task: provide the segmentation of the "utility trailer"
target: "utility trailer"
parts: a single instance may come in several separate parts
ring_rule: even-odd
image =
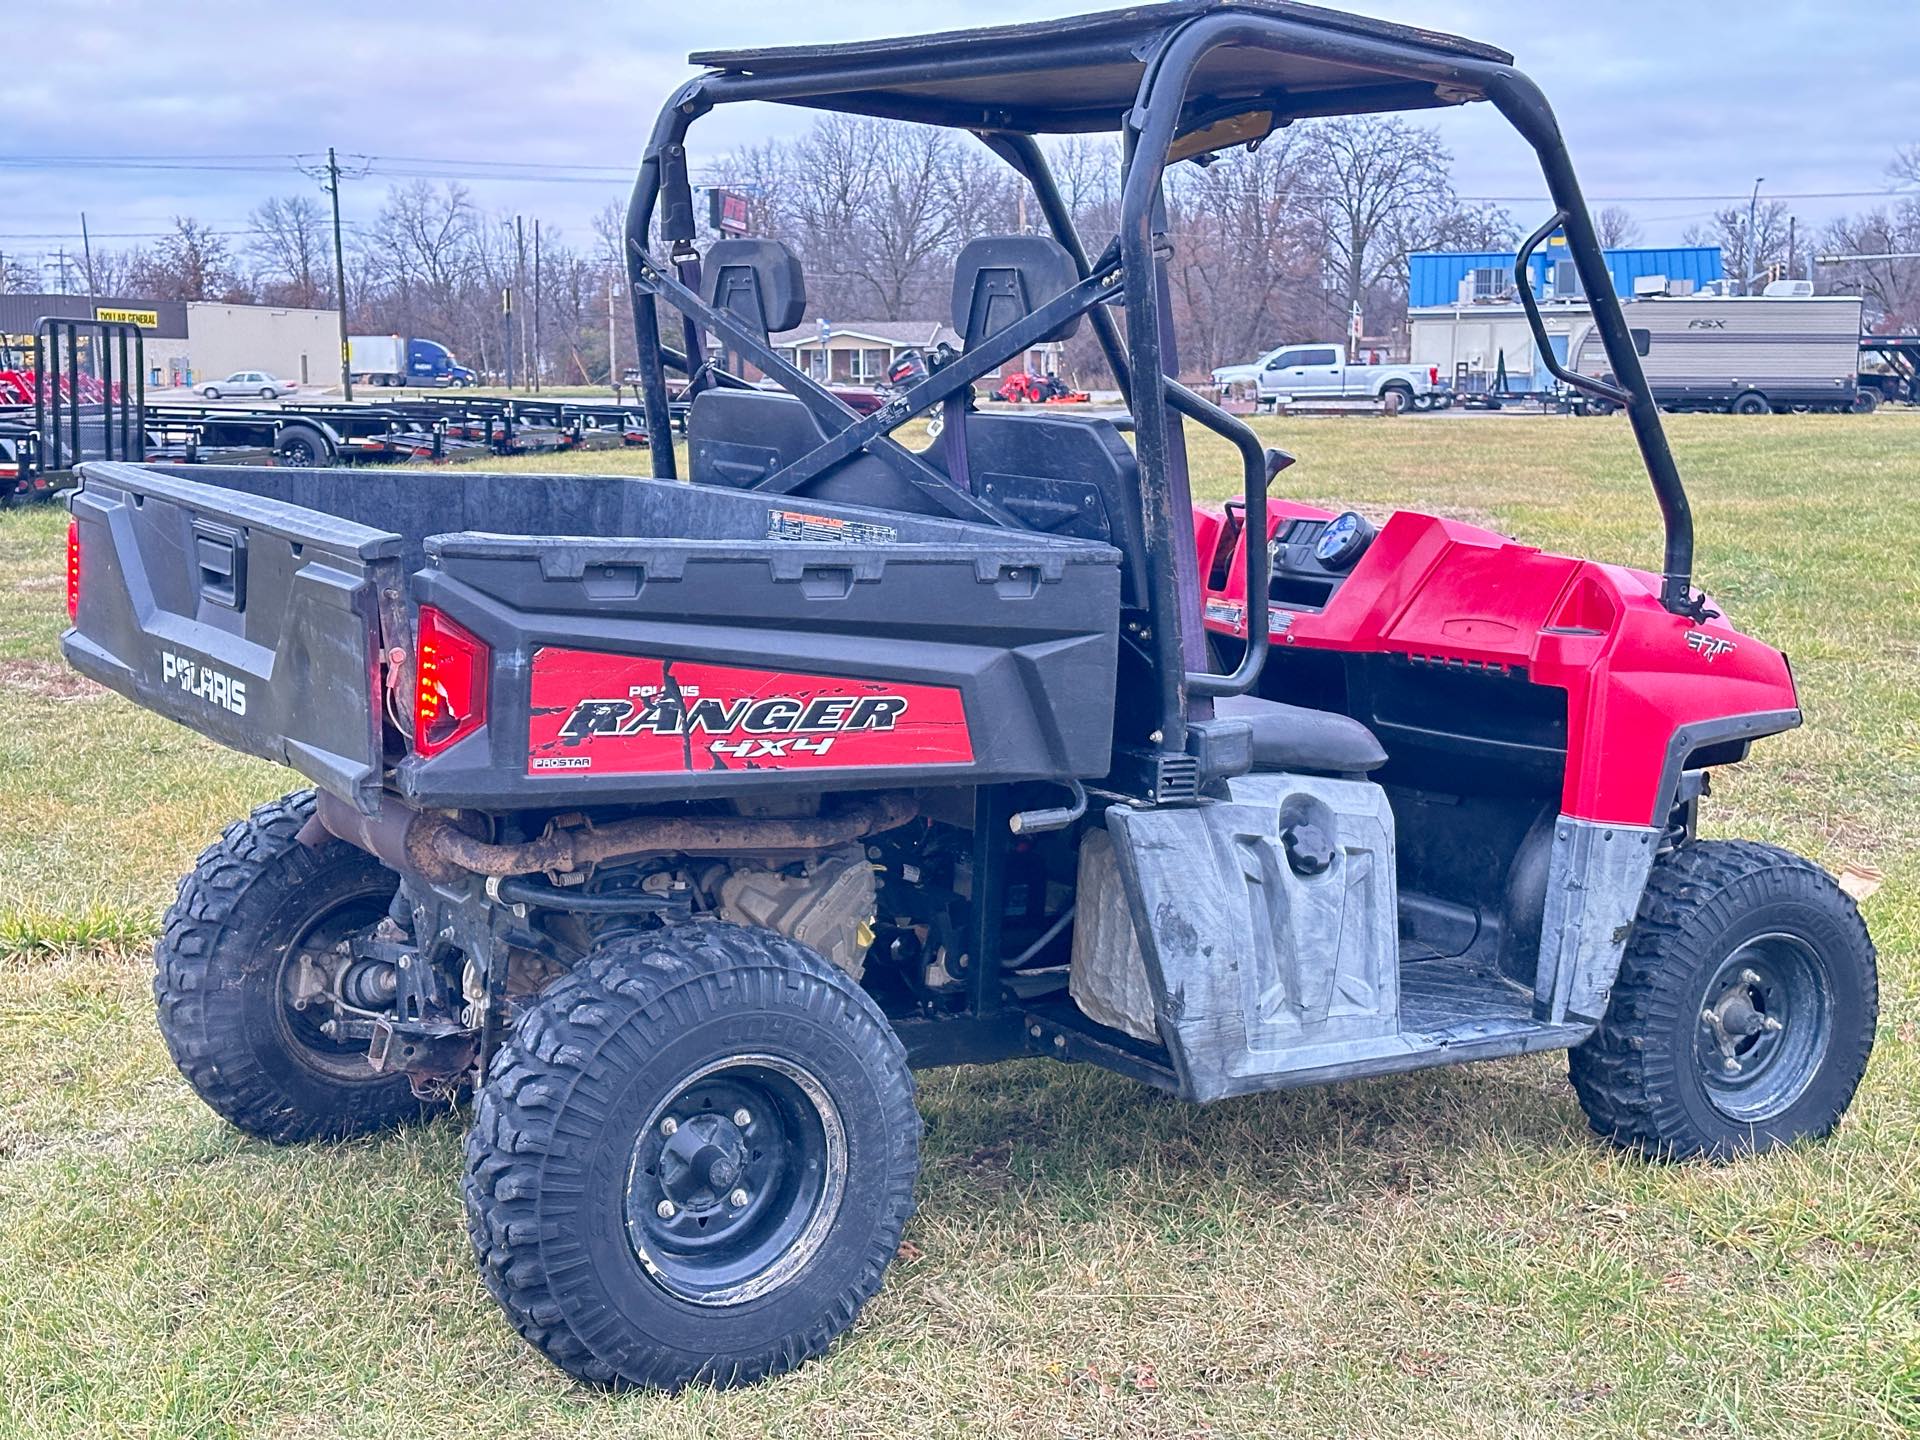
[[[282,465],[301,467],[473,459],[647,443],[644,424],[636,406],[464,396],[349,403],[306,402],[252,407],[181,404],[148,406],[153,425],[195,434],[201,447],[251,447]]]
[[[1501,50],[1281,0],[1173,0],[1118,12],[917,39],[713,54],[665,106],[642,159],[624,230],[648,433],[670,431],[669,366],[688,374],[687,484],[674,446],[654,445],[647,480],[421,471],[243,470],[216,487],[190,469],[89,465],[71,502],[68,658],[83,673],[227,746],[286,765],[310,786],[230,827],[185,881],[157,948],[160,1028],[183,1075],[236,1126],[278,1143],[371,1132],[476,1094],[463,1189],[480,1272],[522,1336],[575,1376],[606,1385],[740,1384],[791,1368],[829,1345],[878,1287],[913,1207],[921,1141],[912,1069],[1037,1055],[1104,1066],[1192,1102],[1561,1048],[1595,1131],[1646,1155],[1732,1157],[1828,1134],[1860,1083],[1877,1024],[1876,954],[1858,911],[1829,875],[1780,849],[1698,836],[1711,773],[1802,721],[1789,666],[1694,587],[1689,503],[1552,110]],[[1177,380],[1163,183],[1170,166],[1259,142],[1294,119],[1491,102],[1536,150],[1556,209],[1519,261],[1564,231],[1615,380],[1555,369],[1560,383],[1625,408],[1666,525],[1661,574],[1557,556],[1450,519],[1401,512],[1381,527],[1269,495],[1292,460]],[[953,319],[966,350],[862,417],[771,347],[806,314],[798,257],[770,239],[696,244],[688,130],[719,105],[763,100],[974,132],[1019,175],[1049,233],[974,239],[956,258]],[[1099,416],[974,411],[972,384],[1089,323],[1133,417],[1132,443]],[[1037,136],[1125,127],[1117,234],[1090,250],[1076,229]],[[1225,512],[1191,503],[1186,427],[1217,434],[1240,459],[1246,494]],[[731,384],[706,362],[711,334],[787,392]],[[943,421],[934,447],[908,450],[893,433],[922,415]],[[684,350],[662,346],[662,304],[683,315]]]
[[[1920,335],[1875,335],[1863,338],[1860,343],[1861,356],[1859,382],[1861,397],[1873,396],[1871,404],[1920,404]]]

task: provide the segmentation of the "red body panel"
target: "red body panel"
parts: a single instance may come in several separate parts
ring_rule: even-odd
[[[532,673],[528,774],[535,777],[735,769],[854,769],[972,763],[974,754],[961,694],[953,688],[821,676],[548,647],[535,654]]]
[[[1562,810],[1567,816],[1609,823],[1645,826],[1665,819],[1656,814],[1670,743],[1681,726],[1799,708],[1786,657],[1716,619],[1700,623],[1670,614],[1659,602],[1659,579],[1642,572],[1552,555],[1467,524],[1403,512],[1390,520],[1323,613],[1274,610],[1274,645],[1352,653],[1382,653],[1525,673],[1531,683],[1562,688],[1568,695],[1568,755]],[[1237,536],[1223,584],[1207,592],[1207,624],[1219,633],[1246,635],[1244,534]],[[1217,541],[1237,517],[1199,512],[1202,575],[1220,576]],[[1296,518],[1330,518],[1326,513],[1275,501],[1268,539]]]

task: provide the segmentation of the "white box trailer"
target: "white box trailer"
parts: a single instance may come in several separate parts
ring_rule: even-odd
[[[1655,401],[1664,408],[1757,414],[1786,409],[1849,410],[1862,407],[1858,382],[1863,301],[1856,297],[1713,297],[1637,300],[1625,308]],[[1581,344],[1575,368],[1588,375],[1607,376],[1611,373],[1597,333],[1590,333]]]
[[[1558,384],[1543,364],[1524,310],[1512,303],[1478,303],[1409,312],[1411,360],[1416,366],[1438,368],[1442,379],[1451,382],[1462,397],[1495,393],[1507,397],[1552,394]],[[1564,363],[1576,352],[1593,326],[1591,307],[1579,302],[1548,302],[1541,307],[1555,359]]]

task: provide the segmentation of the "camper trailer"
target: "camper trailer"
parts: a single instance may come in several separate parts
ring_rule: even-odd
[[[1667,409],[1760,414],[1789,409],[1848,411],[1860,408],[1859,368],[1862,303],[1860,298],[1771,293],[1764,297],[1655,298],[1639,300],[1627,307],[1627,317],[1657,404]],[[1576,368],[1587,375],[1605,376],[1609,369],[1599,340],[1591,334],[1580,344]]]

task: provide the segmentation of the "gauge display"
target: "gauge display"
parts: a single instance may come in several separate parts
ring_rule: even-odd
[[[1322,534],[1315,547],[1315,559],[1328,570],[1344,571],[1355,565],[1377,534],[1374,526],[1362,516],[1349,512],[1337,517]]]

